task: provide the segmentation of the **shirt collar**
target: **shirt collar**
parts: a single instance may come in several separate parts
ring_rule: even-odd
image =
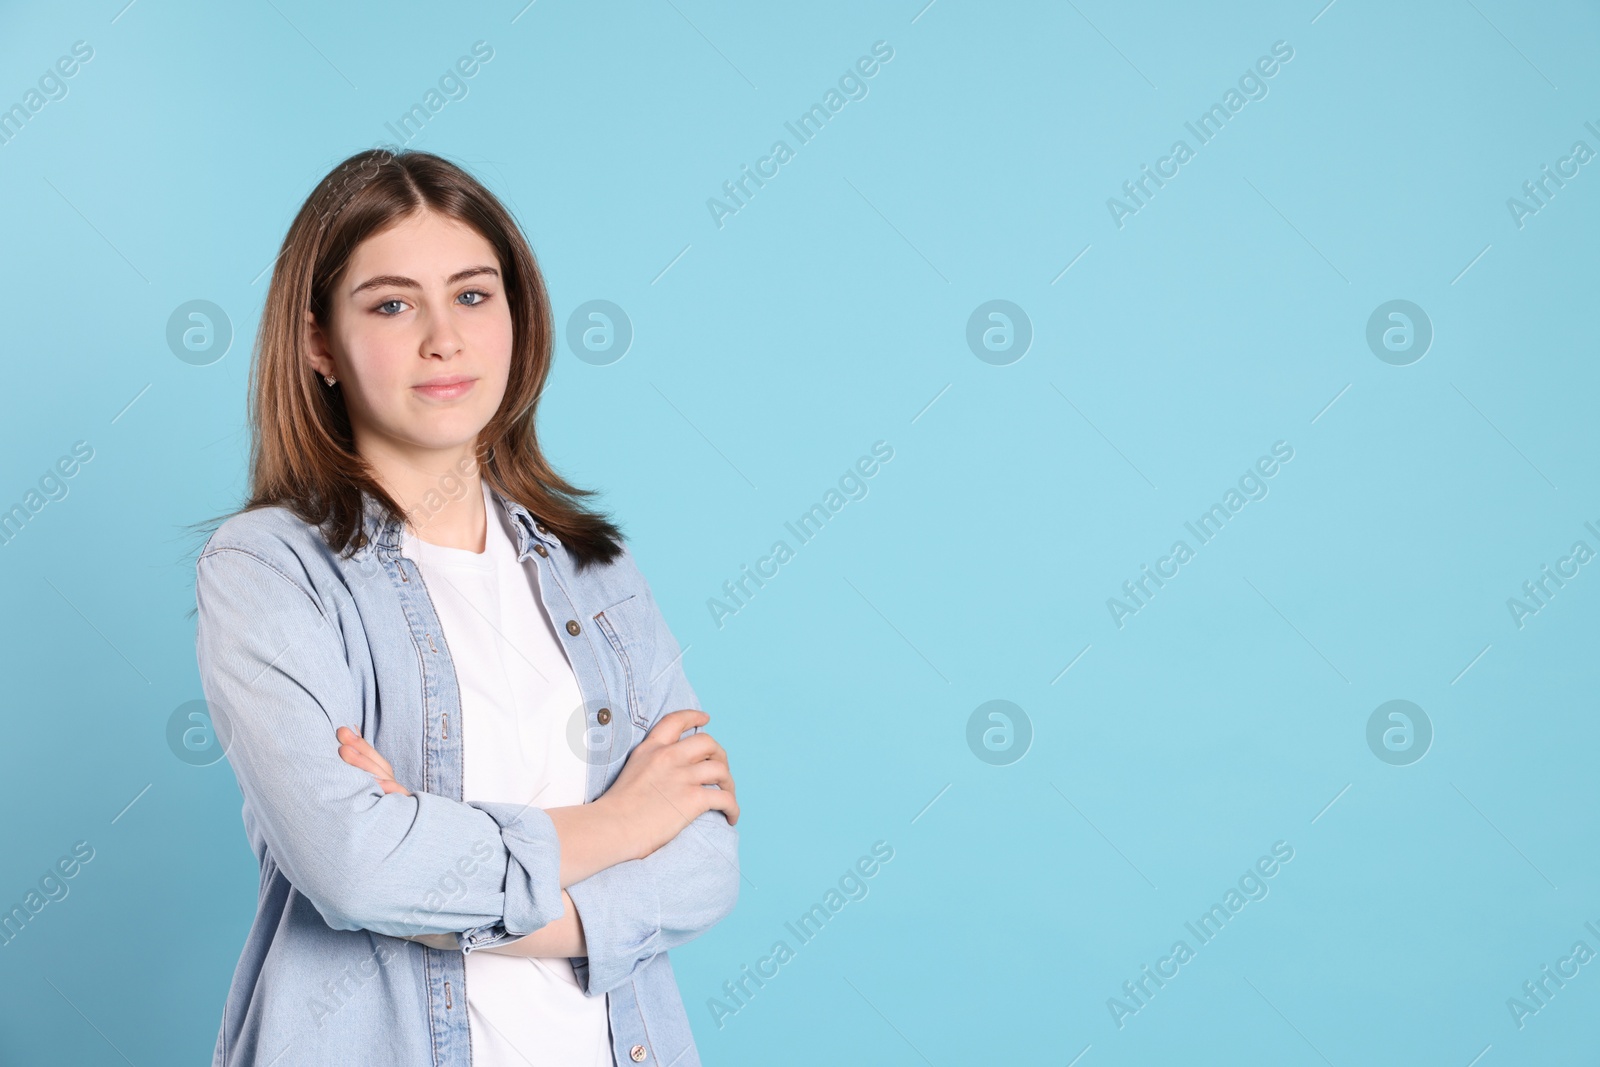
[[[375,497],[363,490],[363,527],[370,545],[392,557],[399,554],[404,526],[401,520],[384,514],[384,510]],[[510,515],[517,530],[517,553],[519,558],[531,549],[531,541],[540,541],[549,546],[560,547],[560,540],[529,513],[525,507],[502,493],[490,483],[484,482],[488,485],[490,496]]]
[[[560,546],[560,540],[532,516],[524,506],[501,493],[491,484],[487,483],[489,487],[490,495],[510,516],[517,530],[517,551],[519,558],[531,550],[531,541],[539,541],[549,546]]]

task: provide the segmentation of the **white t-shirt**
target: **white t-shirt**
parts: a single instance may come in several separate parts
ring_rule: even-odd
[[[418,540],[408,524],[402,534],[403,554],[418,565],[447,640],[460,691],[464,757],[463,800],[532,803],[543,808],[585,803],[586,765],[565,739],[568,720],[582,702],[577,682],[539,595],[538,556],[518,564],[514,528],[485,483],[486,547],[482,554]],[[584,997],[567,958],[520,957],[477,951],[464,957],[473,1067],[524,1067],[535,1064],[612,1067],[607,996]]]

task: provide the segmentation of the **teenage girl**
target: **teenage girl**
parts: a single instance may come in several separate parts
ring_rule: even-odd
[[[197,652],[207,703],[244,797],[244,824],[262,869],[257,913],[228,995],[213,1064],[602,1065],[699,1063],[667,954],[730,912],[739,886],[734,779],[682,669],[680,650],[618,529],[549,466],[536,440],[535,412],[554,357],[551,312],[539,266],[512,216],[462,168],[429,153],[374,150],[351,157],[323,179],[294,220],[273,271],[253,363],[250,501],[212,533],[197,561]],[[595,411],[595,433],[619,428]]]

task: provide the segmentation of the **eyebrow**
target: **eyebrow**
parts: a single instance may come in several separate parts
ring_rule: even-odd
[[[389,287],[420,289],[420,284],[412,279],[397,275],[384,275],[371,278],[351,290],[349,295],[354,296],[365,290]],[[460,271],[447,278],[445,284],[452,285],[462,280],[481,275],[492,275],[498,278],[500,272],[493,266],[475,266]]]

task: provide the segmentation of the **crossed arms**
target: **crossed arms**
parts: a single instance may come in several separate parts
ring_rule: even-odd
[[[375,773],[341,758],[337,729],[359,727],[363,699],[335,624],[296,567],[241,547],[206,550],[197,562],[197,654],[205,698],[245,798],[278,868],[334,929],[368,931],[404,938],[438,934],[460,952],[491,950],[543,934],[518,950],[521,955],[572,955],[578,982],[590,997],[615,989],[653,956],[697,937],[730,912],[738,896],[737,807],[722,747],[697,729],[709,716],[690,710],[699,702],[677,661],[678,647],[647,588],[642,594],[655,625],[647,709],[657,727],[635,749],[612,788],[591,804],[549,809],[497,802],[460,802],[424,792],[374,787]]]

